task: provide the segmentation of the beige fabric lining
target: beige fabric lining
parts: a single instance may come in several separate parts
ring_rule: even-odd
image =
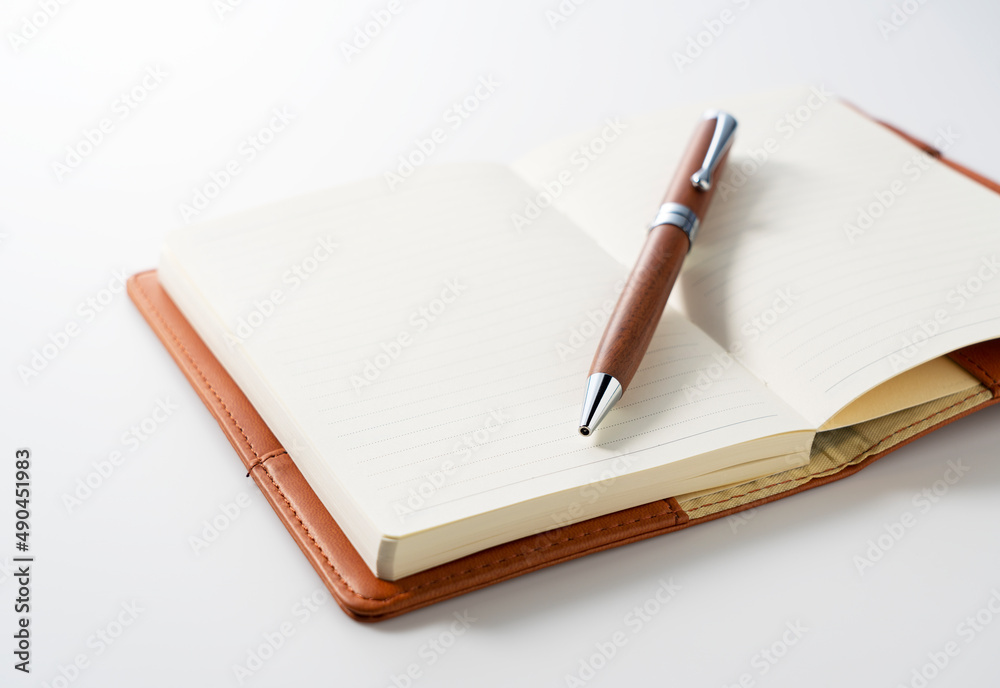
[[[990,391],[981,384],[974,389],[965,391],[849,427],[818,433],[813,444],[810,461],[807,465],[712,493],[687,499],[683,496],[677,498],[680,505],[691,519],[703,518],[719,512],[746,505],[761,499],[786,492],[814,479],[834,474],[867,458],[895,446],[934,425],[942,422],[992,398]]]

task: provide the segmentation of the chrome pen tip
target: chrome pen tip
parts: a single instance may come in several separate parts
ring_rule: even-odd
[[[585,398],[580,418],[579,429],[580,434],[584,436],[590,436],[612,408],[622,396],[622,387],[616,378],[605,373],[595,373],[588,378],[585,390]]]

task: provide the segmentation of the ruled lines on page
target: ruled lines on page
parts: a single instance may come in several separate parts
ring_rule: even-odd
[[[814,423],[821,424],[858,396],[900,373],[966,345],[1000,336],[1000,197],[951,170],[848,107],[832,103],[762,170],[716,208],[705,229],[706,240],[698,257],[680,279],[680,308],[773,388]]]
[[[534,190],[504,167],[456,166],[423,173],[394,195],[372,185],[306,198],[289,209],[238,218],[201,232],[186,232],[171,245],[200,296],[234,341],[231,365],[262,383],[242,385],[281,438],[268,415],[291,418],[320,465],[302,468],[324,503],[336,502],[338,488],[347,490],[385,532],[399,534],[431,527],[558,490],[586,485],[616,460],[632,472],[767,436],[806,429],[806,423],[702,332],[673,311],[664,318],[631,389],[591,440],[576,433],[580,396],[592,355],[625,270],[560,214],[553,214],[520,232],[511,225],[511,214]],[[265,304],[275,290],[284,292],[279,304]]]

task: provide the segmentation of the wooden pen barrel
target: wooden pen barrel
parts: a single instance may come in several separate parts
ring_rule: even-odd
[[[680,229],[672,225],[661,225],[650,232],[636,264],[610,317],[604,334],[598,346],[589,374],[606,373],[615,377],[624,389],[628,387],[643,358],[664,310],[671,289],[678,275],[689,246],[687,235]]]
[[[651,230],[609,321],[594,358],[589,374],[606,373],[616,378],[623,389],[627,388],[638,369],[655,331],[690,246],[688,237],[679,227],[664,223]],[[714,132],[716,119],[708,119],[699,123],[662,201],[679,203],[693,211],[699,218],[703,218],[718,184],[718,174],[723,168],[728,151],[720,162],[710,190],[703,191],[692,184],[690,178],[700,168]]]

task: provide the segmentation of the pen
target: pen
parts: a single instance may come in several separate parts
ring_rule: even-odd
[[[579,428],[581,435],[588,436],[593,432],[626,390],[640,364],[664,310],[668,297],[715,191],[715,178],[724,166],[737,124],[733,116],[721,111],[708,111],[698,125],[663,199],[662,205],[651,224],[642,250],[610,317],[594,358],[587,381]]]

